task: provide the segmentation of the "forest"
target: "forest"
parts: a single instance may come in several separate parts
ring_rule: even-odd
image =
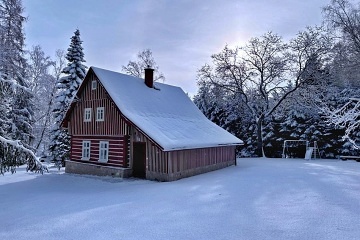
[[[270,31],[259,37],[253,37],[247,43],[234,47],[225,46],[220,52],[212,55],[209,62],[200,67],[195,78],[198,84],[198,91],[193,100],[202,112],[212,121],[243,140],[245,144],[237,149],[240,157],[255,156],[280,157],[284,140],[306,140],[310,142],[317,142],[322,158],[335,158],[341,155],[359,155],[358,144],[360,137],[358,126],[360,59],[360,7],[347,0],[333,0],[322,9],[323,23],[319,26],[310,26],[289,40],[285,40],[279,35]],[[69,151],[69,137],[64,129],[59,127],[64,115],[85,75],[87,68],[79,30],[76,29],[67,50],[57,50],[54,57],[49,57],[39,45],[26,49],[24,30],[25,16],[21,0],[0,0],[0,173],[17,171],[15,167],[28,163],[28,170],[42,172],[47,169],[40,161],[53,161],[59,168],[63,165]],[[164,74],[160,73],[151,51],[148,49],[138,53],[138,61],[131,61],[122,69],[124,73],[140,77],[144,66],[155,67],[157,80],[165,80]]]
[[[282,157],[283,145],[284,140],[307,140],[311,144],[317,143],[322,158],[336,158],[342,155],[359,155],[358,146],[360,138],[360,133],[358,127],[358,108],[360,93],[359,88],[360,64],[359,60],[360,48],[360,9],[345,0],[334,0],[328,6],[323,7],[323,22],[321,26],[310,26],[288,41],[284,41],[282,37],[272,32],[265,33],[260,37],[255,37],[249,40],[246,44],[232,48],[225,46],[222,51],[211,56],[211,61],[199,69],[197,78],[199,90],[193,101],[209,119],[236,135],[245,142],[244,146],[239,148],[239,155],[243,157],[252,156]]]

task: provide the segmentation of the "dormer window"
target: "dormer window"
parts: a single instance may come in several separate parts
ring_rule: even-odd
[[[97,108],[96,121],[104,121],[104,107],[99,107]]]
[[[91,116],[92,108],[85,108],[84,111],[84,122],[91,122]]]
[[[95,80],[94,79],[91,83],[91,89],[94,90],[97,88],[97,81]]]

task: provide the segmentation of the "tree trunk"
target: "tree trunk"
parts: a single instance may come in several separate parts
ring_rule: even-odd
[[[257,121],[257,147],[256,154],[260,157],[265,157],[264,150],[263,151],[263,146],[262,129],[263,117],[260,117]]]
[[[47,110],[45,114],[45,121],[43,125],[43,127],[40,138],[39,139],[38,143],[35,148],[35,153],[37,152],[42,142],[46,131],[48,131],[48,125],[50,121],[51,117],[51,113],[54,97],[54,96],[56,89],[56,85],[54,84],[50,97],[50,101],[49,101]]]

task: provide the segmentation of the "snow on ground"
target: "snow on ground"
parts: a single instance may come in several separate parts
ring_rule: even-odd
[[[27,173],[21,168],[13,175],[0,176],[0,239],[118,239],[261,239],[360,239],[360,164],[354,161],[322,160],[307,161],[299,159],[238,159],[238,165],[194,177],[166,183],[134,179],[123,180],[105,177],[74,175],[52,171],[43,175]]]

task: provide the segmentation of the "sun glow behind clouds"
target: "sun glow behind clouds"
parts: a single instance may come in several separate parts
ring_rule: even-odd
[[[252,37],[256,37],[250,32],[247,32],[243,31],[241,32],[237,32],[228,34],[223,37],[223,42],[224,42],[231,48],[239,47],[244,46]],[[225,45],[224,45],[220,48],[223,49]]]
[[[151,49],[160,68],[166,77],[166,83],[181,86],[186,92],[197,93],[196,72],[202,65],[211,61],[211,55],[220,52],[227,43],[230,47],[242,46],[253,37],[258,37],[269,31],[279,34],[286,40],[293,37],[299,31],[304,29],[308,25],[319,24],[321,19],[321,8],[330,2],[327,0],[306,0],[300,1],[278,0],[240,0],[177,1],[137,0],[131,1],[109,0],[105,1],[87,0],[85,5],[82,1],[67,0],[57,1],[29,0],[23,0],[25,15],[30,17],[25,27],[27,48],[40,44],[47,54],[52,56],[57,48],[67,49],[72,35],[76,28],[80,29],[84,48],[85,58],[89,67],[93,65],[120,72],[122,65],[126,65],[140,51],[147,48]]]

